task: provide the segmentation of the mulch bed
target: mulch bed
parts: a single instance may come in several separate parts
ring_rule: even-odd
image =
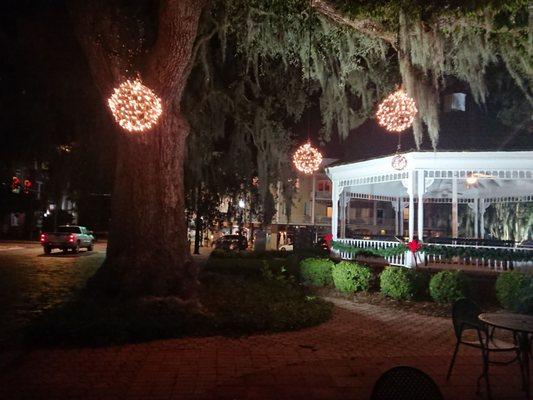
[[[451,318],[451,305],[442,305],[430,300],[416,300],[411,301],[403,300],[396,300],[385,296],[378,292],[359,292],[351,294],[345,294],[339,292],[333,288],[313,288],[313,292],[318,296],[325,297],[339,298],[357,303],[369,304],[416,313],[428,316]],[[498,311],[501,308],[494,304],[483,304],[483,309],[488,312]]]

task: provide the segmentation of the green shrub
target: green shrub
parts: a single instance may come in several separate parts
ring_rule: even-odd
[[[499,275],[495,285],[496,295],[500,304],[505,308],[517,312],[531,313],[533,306],[533,277],[516,271],[512,271],[508,272],[505,272]]]
[[[324,258],[307,258],[302,260],[300,264],[300,272],[302,279],[304,283],[316,286],[324,286],[333,284],[331,271],[334,264],[330,259]]]
[[[370,287],[372,276],[372,272],[370,268],[356,263],[345,261],[343,261],[333,267],[332,276],[335,287],[340,291],[346,293],[350,293],[358,291],[367,291]]]
[[[468,280],[462,271],[441,271],[433,276],[430,281],[429,288],[431,297],[438,303],[452,303],[458,299],[464,297],[466,297],[468,288]]]
[[[380,275],[380,289],[382,294],[398,300],[411,300],[418,294],[419,288],[417,276],[414,270],[403,267],[396,267],[388,266]]]

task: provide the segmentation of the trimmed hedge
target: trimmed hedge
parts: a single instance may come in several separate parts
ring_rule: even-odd
[[[415,271],[404,267],[394,267],[390,266],[385,268],[383,272],[380,275],[380,289],[382,294],[397,300],[410,300],[416,297],[419,291],[418,277]]]
[[[519,271],[502,272],[498,277],[495,285],[496,295],[498,300],[503,307],[514,312],[533,313],[533,276],[518,272]]]
[[[340,291],[346,293],[351,293],[359,291],[369,291],[370,286],[373,275],[371,270],[369,267],[360,265],[356,263],[345,261],[343,261],[333,266],[332,276],[335,287]]]
[[[315,286],[325,286],[333,284],[332,275],[332,268],[334,265],[333,261],[327,258],[306,258],[300,262],[300,272],[303,282]]]
[[[452,303],[458,299],[467,296],[468,286],[468,280],[466,276],[463,272],[458,270],[454,271],[441,271],[434,275],[430,280],[429,289],[431,297],[438,303]]]

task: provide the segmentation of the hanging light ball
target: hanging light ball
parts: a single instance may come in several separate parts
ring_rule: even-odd
[[[300,171],[306,174],[311,174],[319,169],[320,165],[322,161],[322,156],[320,152],[315,148],[311,146],[309,141],[301,146],[297,149],[293,156],[293,162],[296,168]]]
[[[132,132],[141,132],[152,128],[156,123],[162,112],[162,107],[160,98],[150,89],[142,84],[138,78],[133,80],[127,80],[121,84],[117,89],[116,87],[113,94],[108,100],[108,105],[115,119],[120,126],[126,130]]]
[[[404,89],[398,89],[397,91],[391,94],[380,103],[376,115],[379,125],[392,132],[401,132],[410,127],[412,124],[417,113],[415,101],[405,93]]]

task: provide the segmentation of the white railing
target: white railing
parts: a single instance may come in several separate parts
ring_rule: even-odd
[[[529,248],[494,246],[452,244],[426,244],[430,246],[461,247],[466,248],[491,249],[518,252],[522,252],[530,256],[527,261],[504,261],[487,258],[467,257],[462,257],[444,258],[440,255],[434,255],[422,253],[420,254],[426,265],[438,263],[451,264],[456,263],[460,265],[472,265],[498,271],[505,271],[513,269],[524,271],[533,271],[533,249]],[[383,249],[398,246],[398,241],[392,241],[361,239],[337,239],[338,242],[361,249]],[[408,266],[409,261],[404,252],[400,255],[385,257],[386,261],[391,265]],[[351,260],[355,258],[354,252],[346,251],[335,251],[342,259]]]
[[[513,269],[522,270],[529,270],[533,269],[533,249],[529,248],[492,246],[457,244],[428,244],[429,246],[456,247],[482,249],[501,250],[505,251],[520,252],[530,256],[528,261],[509,261],[499,260],[482,257],[454,257],[451,259],[445,259],[440,255],[423,254],[423,257],[425,257],[426,263],[456,263],[466,265],[473,265],[481,267],[486,267],[492,270],[499,271],[505,271]]]
[[[365,249],[375,249],[375,250],[388,248],[395,247],[399,245],[399,241],[383,241],[379,240],[357,239],[337,239],[338,242],[358,248]],[[386,261],[391,265],[402,266],[406,266],[406,258],[404,253],[398,255],[387,257],[385,257]],[[337,251],[341,259],[351,260],[355,258],[355,254],[353,252],[345,251]]]

